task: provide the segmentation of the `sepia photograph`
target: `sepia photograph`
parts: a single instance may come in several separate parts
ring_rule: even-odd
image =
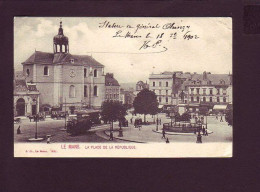
[[[14,17],[14,77],[13,81],[14,147],[14,157],[131,157],[135,158],[142,157],[232,157],[233,133],[233,102],[232,51],[232,17],[226,17]]]

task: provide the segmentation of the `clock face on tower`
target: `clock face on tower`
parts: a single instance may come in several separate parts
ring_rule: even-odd
[[[76,76],[76,73],[74,69],[71,69],[70,72],[69,76],[72,78]]]

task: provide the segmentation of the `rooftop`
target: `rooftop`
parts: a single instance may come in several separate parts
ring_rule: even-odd
[[[95,67],[104,67],[104,65],[103,65],[97,61],[91,56],[85,55],[73,55],[69,53],[50,53],[38,51],[35,51],[26,61],[21,64],[69,64],[73,59],[73,65],[81,65]]]

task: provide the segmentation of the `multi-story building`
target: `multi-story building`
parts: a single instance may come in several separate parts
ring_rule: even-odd
[[[190,72],[184,73],[180,71],[175,72],[166,72],[159,74],[154,74],[150,75],[150,89],[155,91],[160,105],[169,106],[177,106],[181,104],[188,108],[193,108],[193,110],[201,106],[205,106],[212,109],[214,105],[226,105],[232,102],[232,75],[228,74],[213,74],[205,72],[202,74],[192,73],[194,74],[188,73]],[[170,93],[170,101],[169,103],[169,91]],[[168,96],[167,97],[166,91],[168,92]],[[168,84],[168,86],[165,85]],[[168,100],[165,99],[168,98]]]
[[[173,82],[172,77],[172,73],[166,72],[159,74],[151,74],[149,77],[149,89],[155,92],[156,95],[159,103],[159,107],[165,106],[172,105],[172,96],[171,98],[172,90],[172,84]]]
[[[53,39],[53,53],[49,53],[36,51],[24,62],[22,63],[23,67],[23,72],[26,77],[26,82],[33,82],[37,87],[40,93],[40,106],[45,105],[60,107],[64,110],[64,106],[78,108],[86,107],[93,108],[99,108],[104,100],[105,98],[105,85],[104,66],[90,56],[84,55],[73,55],[69,53],[69,39],[63,33],[62,23],[61,21],[58,33]]]
[[[125,95],[125,90],[122,88],[120,88],[120,101],[122,104],[126,104]]]
[[[107,100],[120,101],[120,86],[118,82],[114,77],[113,73],[107,73],[105,76],[105,99]]]

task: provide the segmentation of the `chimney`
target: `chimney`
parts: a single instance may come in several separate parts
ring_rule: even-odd
[[[203,80],[207,80],[207,72],[205,70],[203,73]]]

